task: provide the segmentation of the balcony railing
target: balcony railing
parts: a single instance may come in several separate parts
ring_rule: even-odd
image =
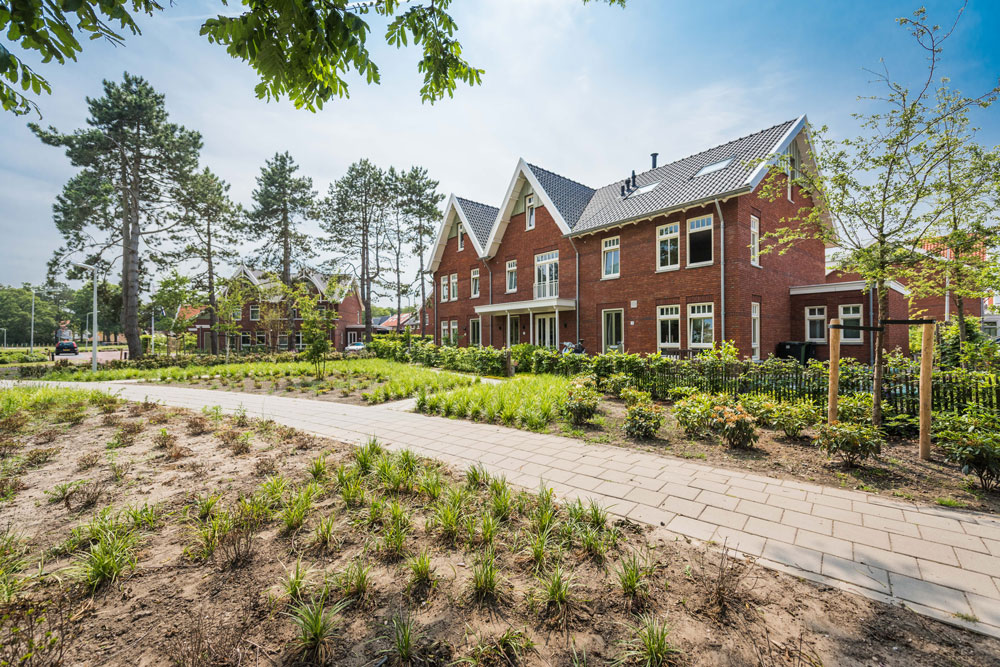
[[[538,299],[554,297],[558,297],[558,280],[554,281],[536,282],[534,286],[534,298]]]

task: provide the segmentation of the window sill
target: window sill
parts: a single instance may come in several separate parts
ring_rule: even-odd
[[[803,342],[809,343],[820,344],[828,344],[828,341],[825,339],[820,340],[812,339],[807,339]]]
[[[714,264],[714,260],[712,261],[694,263],[690,263],[684,268],[690,269],[695,268],[699,268],[711,266]]]
[[[602,275],[601,281],[615,280],[620,278],[620,274],[615,275],[603,276]]]
[[[855,340],[847,341],[841,340],[841,345],[859,346],[864,345],[864,341],[863,340],[859,341]]]
[[[680,265],[673,265],[675,266],[661,267],[656,269],[656,273],[661,273],[677,271],[680,269]]]
[[[693,344],[689,346],[692,349],[704,349],[711,350],[713,347],[714,343],[712,344]]]
[[[756,263],[751,261],[750,264],[752,267],[759,268],[763,268],[761,264],[760,263]]]

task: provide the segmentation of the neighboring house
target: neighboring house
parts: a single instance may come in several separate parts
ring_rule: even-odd
[[[549,346],[581,340],[588,352],[625,351],[683,356],[731,339],[746,358],[765,358],[783,341],[813,341],[824,359],[829,319],[840,317],[848,322],[869,326],[873,315],[862,283],[826,270],[826,250],[819,240],[802,240],[783,253],[760,254],[760,239],[811,202],[797,187],[787,187],[786,196],[772,202],[759,194],[759,187],[769,170],[761,161],[771,155],[788,154],[795,170],[809,152],[805,116],[659,167],[653,153],[651,169],[596,189],[520,160],[498,208],[451,195],[428,262],[434,280],[433,317],[436,343],[503,347],[523,342]],[[843,354],[867,361],[871,354],[868,332],[850,332]],[[906,317],[905,288],[893,285],[892,317]],[[905,330],[891,334],[886,348],[908,350]]]
[[[293,277],[293,283],[305,283],[311,292],[320,295],[320,307],[332,308],[340,314],[331,338],[336,350],[341,351],[349,344],[364,339],[363,309],[359,291],[355,280],[348,274],[327,275],[312,271],[304,271]],[[291,333],[291,341],[286,334],[279,335],[276,341],[268,341],[267,334],[261,321],[261,302],[249,301],[239,314],[241,332],[230,340],[231,349],[242,349],[260,346],[274,346],[278,349],[303,348],[300,329],[301,320],[293,318],[291,325],[283,328]],[[197,344],[200,349],[210,349],[211,331],[209,314],[205,309],[198,309],[201,311],[187,331],[197,334]],[[266,273],[241,266],[232,278],[242,277],[259,289],[267,289]],[[224,336],[220,336],[220,346],[222,350],[226,349]]]

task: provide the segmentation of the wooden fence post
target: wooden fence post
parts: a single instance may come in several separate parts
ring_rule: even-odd
[[[932,368],[934,341],[934,333],[935,327],[934,323],[923,323],[919,388],[919,416],[920,424],[919,447],[919,459],[924,460],[931,460],[931,443],[930,433],[932,400]]]
[[[841,330],[833,327],[842,323],[840,319],[835,318],[830,321],[829,338],[829,378],[828,401],[828,423],[832,425],[837,422],[838,412],[839,378],[839,370]]]

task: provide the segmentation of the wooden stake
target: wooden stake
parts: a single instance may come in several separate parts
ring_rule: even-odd
[[[920,421],[919,456],[920,460],[931,460],[931,443],[930,433],[932,402],[932,385],[931,381],[934,339],[934,323],[929,323],[923,324],[919,389],[919,417]]]
[[[839,380],[839,370],[841,330],[836,328],[829,328],[829,378],[828,401],[828,423],[832,425],[837,422],[838,410]],[[839,325],[842,323],[840,319],[835,318],[830,321],[830,325]]]

